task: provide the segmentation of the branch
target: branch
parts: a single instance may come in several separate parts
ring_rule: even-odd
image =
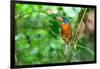
[[[51,31],[52,34],[56,36],[58,36],[58,34],[57,34],[54,32],[53,32],[51,28],[47,25],[47,29],[50,31]]]
[[[77,29],[74,37],[72,41],[73,42],[75,42],[75,40],[79,31],[80,28],[83,22],[82,22],[85,16],[87,9],[87,7],[84,11],[84,13],[80,22]]]
[[[20,14],[20,17],[19,15],[16,19],[15,17],[16,23],[21,17],[22,19],[25,15],[30,14],[32,13],[23,13],[25,14]],[[17,13],[17,15],[18,15],[18,14]]]

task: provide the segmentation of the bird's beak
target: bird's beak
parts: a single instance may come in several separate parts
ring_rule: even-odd
[[[57,20],[61,21],[65,20],[63,18],[59,17],[58,16]]]

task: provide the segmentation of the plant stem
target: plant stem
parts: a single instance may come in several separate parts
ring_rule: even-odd
[[[87,8],[85,9],[81,20],[76,31],[75,36],[73,37],[73,40],[69,41],[69,44],[71,46],[72,44],[75,44],[76,45],[77,41],[76,38],[77,38],[77,34],[78,34],[78,32],[82,24],[82,22],[84,18],[87,10]],[[68,47],[68,51],[70,51],[68,52],[69,54],[64,56],[66,56],[66,59],[68,63],[72,57],[73,54],[73,50],[72,47]],[[66,42],[65,42],[65,46],[66,46]],[[76,40],[76,41],[75,40]]]
[[[74,42],[77,42],[76,38],[77,38],[77,35],[81,26],[83,22],[82,22],[85,16],[87,9],[87,7],[84,11],[82,18],[79,24],[74,37],[72,41],[72,42],[76,43]],[[76,40],[76,41],[75,41],[75,40]]]

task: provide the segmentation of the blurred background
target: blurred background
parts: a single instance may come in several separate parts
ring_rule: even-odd
[[[73,7],[51,6],[42,5],[24,4],[16,4],[15,9],[15,25],[16,23],[15,32],[15,61],[16,65],[23,65],[38,64],[42,64],[59,63],[78,62],[89,61],[94,61],[94,24],[94,8]],[[65,50],[64,42],[61,35],[61,29],[60,25],[63,23],[57,20],[58,17],[61,17],[68,18],[70,23],[72,27],[72,34],[75,34],[78,26],[80,26],[79,25],[81,21],[81,26],[79,29],[77,37],[75,40],[76,41],[74,44],[75,47],[70,50],[67,47],[73,47],[72,43],[70,46],[69,46],[66,44],[66,48]],[[82,19],[83,17],[83,21]],[[74,38],[73,36],[72,38]],[[86,15],[83,15],[84,14]]]

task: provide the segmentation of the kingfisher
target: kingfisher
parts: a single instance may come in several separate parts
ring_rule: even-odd
[[[61,32],[62,38],[66,44],[71,38],[72,33],[71,29],[71,25],[68,19],[66,18],[60,18],[62,17],[58,18],[58,20],[62,22],[61,27]]]

